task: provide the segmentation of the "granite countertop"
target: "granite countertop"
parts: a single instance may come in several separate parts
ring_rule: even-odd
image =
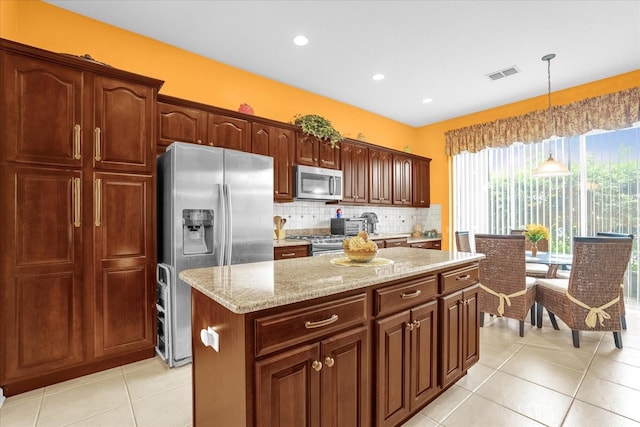
[[[341,254],[329,254],[312,257],[304,257],[284,260],[232,265],[223,267],[209,267],[182,271],[178,276],[191,286],[225,307],[235,313],[241,314],[340,293],[394,280],[405,278],[446,268],[451,268],[484,258],[483,254],[461,253],[401,247],[378,250],[378,258],[393,260],[392,264],[380,266],[359,266],[355,267],[335,265],[331,263],[331,259],[343,257]]]

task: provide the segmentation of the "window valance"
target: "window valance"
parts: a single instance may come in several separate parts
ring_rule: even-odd
[[[505,147],[517,142],[531,143],[547,139],[552,136],[569,137],[586,133],[594,129],[611,130],[625,128],[640,120],[640,86],[630,89],[574,102],[570,104],[552,107],[552,123],[549,122],[549,109],[534,111],[526,114],[448,131],[445,134],[445,151],[447,155],[452,156],[463,151],[476,152],[488,147]]]

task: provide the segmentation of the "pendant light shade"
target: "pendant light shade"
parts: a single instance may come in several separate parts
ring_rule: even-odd
[[[534,171],[533,176],[537,178],[546,177],[565,176],[570,175],[570,172],[564,164],[558,161],[554,160],[550,152],[548,159],[544,162]]]
[[[564,164],[555,160],[550,152],[548,159],[537,168],[532,175],[537,178],[545,177],[564,176],[570,175],[570,172]],[[550,62],[555,56],[555,54],[548,54],[542,57],[542,60],[548,62],[548,121],[549,129],[552,129],[556,135],[554,123],[552,116],[551,99],[551,87],[550,66]]]

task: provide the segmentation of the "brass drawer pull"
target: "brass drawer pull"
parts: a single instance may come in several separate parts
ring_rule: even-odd
[[[73,155],[74,159],[80,159],[81,157],[81,127],[78,123],[74,127],[74,142]]]
[[[325,364],[327,367],[331,367],[335,364],[335,360],[331,357],[327,356],[325,359]]]
[[[462,280],[466,280],[470,279],[471,276],[468,274],[464,275],[466,276],[460,276],[456,277],[456,280],[460,281]]]
[[[421,294],[421,290],[418,289],[410,293],[405,293],[401,294],[401,298],[404,299],[409,299],[414,298],[420,295]]]
[[[284,257],[293,257],[297,254],[295,253],[282,253],[281,256]]]
[[[328,318],[327,319],[314,322],[308,321],[305,322],[305,328],[310,329],[318,328],[321,327],[326,326],[335,322],[339,319],[337,314],[333,314]]]
[[[95,201],[95,226],[101,226],[101,190],[102,188],[101,183],[101,179],[96,179],[94,184],[94,188],[95,194],[94,193]]]
[[[95,161],[101,161],[101,129],[97,126],[94,131],[95,147]]]
[[[316,371],[320,371],[322,368],[322,362],[316,360],[312,362],[312,368]]]
[[[81,226],[81,193],[80,178],[73,178],[73,194],[74,226],[77,228]]]

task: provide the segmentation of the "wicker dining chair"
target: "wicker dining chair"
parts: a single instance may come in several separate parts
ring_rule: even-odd
[[[455,231],[455,239],[457,251],[462,252],[472,252],[470,242],[469,231]]]
[[[546,278],[549,270],[549,266],[545,264],[537,263],[532,263],[528,262],[530,263],[526,263],[526,272],[528,276],[533,277]],[[548,252],[548,239],[541,239],[537,244],[538,250],[541,252]],[[515,235],[524,235],[525,230],[515,229],[510,230],[510,234]],[[525,251],[531,251],[532,244],[529,240],[525,238]]]
[[[571,328],[574,347],[579,348],[579,331],[612,331],[616,348],[622,348],[620,305],[620,284],[630,258],[632,243],[632,238],[592,237],[574,237],[573,260],[569,279],[536,279],[537,288],[536,295],[537,327],[542,327],[542,311],[546,308],[555,329],[559,329],[554,316],[558,317]]]
[[[480,313],[480,326],[483,326],[485,312],[500,317],[506,317],[515,319],[519,321],[519,335],[524,337],[524,322],[529,312],[531,316],[531,324],[535,325],[535,310],[534,306],[536,293],[535,284],[536,278],[526,276],[524,253],[525,235],[502,235],[476,234],[475,239],[476,251],[485,255],[487,257],[479,261],[479,272],[480,290],[478,298],[478,309]]]
[[[620,297],[620,313],[621,323],[622,329],[627,330],[626,319],[626,312],[624,300],[624,288],[628,284],[627,275],[627,271],[625,271],[623,282],[621,282]],[[607,237],[630,238],[633,240],[633,234],[629,234],[610,232],[597,232],[596,235],[600,237]]]

